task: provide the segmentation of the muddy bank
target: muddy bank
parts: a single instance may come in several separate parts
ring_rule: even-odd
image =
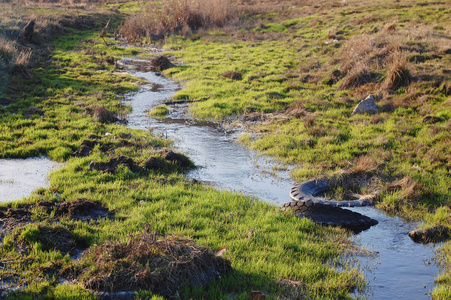
[[[0,159],[0,202],[4,202],[18,199],[29,196],[37,187],[47,187],[49,183],[47,176],[50,172],[62,166],[63,165],[40,156],[39,158],[15,159]]]

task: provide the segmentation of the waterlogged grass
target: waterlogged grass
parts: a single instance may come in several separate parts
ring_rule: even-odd
[[[165,105],[156,105],[158,106],[154,106],[156,107],[147,113],[151,116],[158,117],[162,117],[166,116],[169,112],[169,108]]]
[[[356,270],[343,266],[339,256],[349,245],[343,230],[317,226],[308,220],[300,219],[273,206],[237,193],[221,192],[184,178],[180,167],[173,163],[168,167],[153,171],[142,168],[133,171],[122,165],[114,173],[100,172],[89,167],[91,161],[106,162],[112,157],[127,156],[140,165],[158,149],[169,146],[170,142],[153,136],[146,131],[128,129],[119,123],[112,123],[102,116],[115,116],[119,119],[130,109],[121,105],[119,95],[136,90],[135,79],[116,71],[109,56],[136,55],[137,48],[105,47],[94,31],[76,31],[71,34],[56,38],[50,58],[33,70],[31,79],[24,79],[19,76],[12,77],[10,87],[3,101],[5,106],[0,113],[0,157],[29,157],[43,154],[65,163],[65,167],[52,173],[49,187],[39,189],[29,197],[19,202],[5,203],[1,207],[20,208],[45,201],[60,202],[82,199],[98,202],[115,214],[112,219],[82,221],[56,215],[55,210],[49,212],[36,205],[27,216],[31,222],[21,224],[6,234],[0,247],[0,276],[9,286],[21,288],[8,294],[10,299],[64,298],[95,298],[80,280],[70,283],[61,283],[60,279],[68,276],[76,263],[70,256],[72,251],[111,241],[126,242],[147,226],[161,234],[172,234],[190,238],[215,250],[227,246],[224,257],[230,261],[234,271],[211,284],[208,289],[187,287],[180,297],[213,299],[224,298],[249,298],[248,291],[259,290],[272,298],[294,298],[305,295],[313,299],[335,299],[348,298],[351,290],[363,284],[363,280]],[[75,157],[71,154],[86,141],[96,143],[87,157]],[[142,299],[161,299],[145,291],[137,291]],[[92,261],[86,260],[86,267],[96,269]]]

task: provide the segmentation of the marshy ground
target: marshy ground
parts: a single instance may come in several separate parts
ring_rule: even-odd
[[[298,181],[322,176],[334,184],[333,195],[337,199],[349,193],[369,193],[377,191],[377,206],[389,212],[450,230],[451,50],[450,1],[285,1],[233,2],[205,0],[195,3],[172,0],[164,2],[68,3],[2,2],[0,29],[0,157],[21,158],[45,155],[65,166],[51,174],[49,187],[39,189],[25,199],[0,205],[2,244],[0,248],[2,295],[15,299],[44,298],[96,298],[96,292],[133,291],[141,298],[255,298],[292,298],[333,299],[351,298],[349,293],[364,286],[362,274],[338,258],[353,247],[344,229],[319,226],[269,204],[235,193],[218,191],[182,176],[193,165],[187,157],[170,150],[171,142],[146,131],[130,129],[124,125],[130,108],[120,102],[125,94],[135,92],[143,82],[123,72],[115,62],[125,56],[155,57],[142,46],[157,42],[176,65],[162,61],[158,70],[185,85],[171,101],[193,102],[189,110],[193,116],[247,129],[240,140],[244,145],[296,166],[291,175]],[[443,244],[439,256],[444,268],[431,297],[437,300],[450,298],[450,242]],[[350,115],[356,104],[372,93],[379,108],[376,114]],[[36,20],[33,34],[21,32],[29,20]],[[177,285],[160,286],[161,277],[178,279]],[[164,115],[168,107],[160,106],[151,114]]]

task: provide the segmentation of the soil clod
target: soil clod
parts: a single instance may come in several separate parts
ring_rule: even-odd
[[[162,71],[169,68],[174,66],[166,56],[162,55],[161,56],[157,56],[155,57],[151,60],[151,64],[153,71]]]

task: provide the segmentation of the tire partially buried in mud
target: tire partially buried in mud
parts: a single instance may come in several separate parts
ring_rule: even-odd
[[[320,179],[318,180],[312,180],[304,182],[292,188],[290,192],[290,197],[293,201],[282,205],[282,210],[292,210],[296,216],[308,218],[314,222],[322,225],[337,226],[350,230],[356,234],[371,227],[379,223],[378,221],[358,213],[340,207],[353,207],[368,206],[372,205],[372,199],[367,197],[361,197],[356,200],[345,200],[341,201],[333,200],[327,200],[318,196],[328,191],[330,187],[326,180]]]

